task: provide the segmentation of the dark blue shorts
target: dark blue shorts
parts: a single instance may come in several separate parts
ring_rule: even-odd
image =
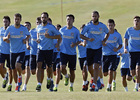
[[[116,62],[116,66],[114,70],[115,72],[117,69],[120,61],[120,57],[117,57]]]
[[[52,64],[53,63],[57,62],[56,61],[58,52],[53,52]]]
[[[30,55],[30,68],[31,70],[36,69],[37,62],[36,61],[36,55]]]
[[[52,62],[53,50],[38,50],[37,57],[37,62],[45,62],[46,63],[48,67],[52,67]]]
[[[10,53],[10,60],[11,68],[14,69],[15,69],[15,65],[16,63],[20,63],[23,64],[25,56],[25,52],[20,52],[22,53]]]
[[[133,70],[136,68],[136,65],[140,66],[140,52],[130,52],[130,69]]]
[[[26,55],[24,61],[22,65],[22,70],[25,70],[25,67],[28,66],[29,66],[30,56],[31,55]]]
[[[6,66],[11,69],[10,64],[10,54],[6,54],[0,53],[0,63],[5,63],[5,59],[7,61]]]
[[[121,76],[126,76],[127,75],[131,77],[132,77],[130,73],[130,69],[128,68],[122,68],[120,69],[121,73]]]
[[[69,55],[62,53],[60,53],[60,61],[61,63],[59,64],[63,65],[67,65],[68,62],[68,67],[73,70],[76,70],[76,58],[77,60],[76,55]]]
[[[101,64],[102,52],[102,48],[96,49],[91,49],[87,48],[87,62],[88,66],[93,65],[91,64],[96,63]]]
[[[86,58],[79,58],[79,62],[81,70],[83,70],[83,67],[86,66],[87,66],[87,60],[86,59],[88,58],[84,57]]]
[[[104,73],[109,71],[110,70],[115,71],[116,65],[116,63],[117,55],[106,55],[108,56],[103,56],[103,71]]]
[[[31,70],[37,69],[36,68],[37,64],[36,55],[30,55],[30,61],[29,65]],[[43,61],[42,68],[42,69],[46,69],[46,65]]]

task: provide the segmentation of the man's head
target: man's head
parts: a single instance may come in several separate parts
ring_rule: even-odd
[[[5,28],[7,28],[10,24],[11,23],[10,18],[9,16],[4,16],[3,19],[3,23]]]
[[[41,17],[37,17],[36,20],[36,25],[40,25],[41,23]]]
[[[61,25],[59,24],[58,25],[57,23],[56,28],[58,31],[61,27]]]
[[[16,26],[19,26],[22,19],[22,18],[21,14],[17,13],[14,15],[14,21]]]
[[[109,29],[110,30],[114,30],[115,25],[115,21],[113,19],[109,19],[107,24]]]
[[[47,12],[43,12],[41,15],[41,20],[43,24],[46,24],[49,17],[48,13]]]
[[[75,19],[74,15],[70,14],[66,16],[66,19],[67,25],[73,25]]]
[[[99,16],[100,18],[99,13],[98,11],[93,11],[91,15],[93,23],[98,23],[99,21]]]
[[[140,28],[140,16],[135,16],[134,19],[133,24],[134,22],[134,27],[136,28]]]
[[[31,28],[31,23],[29,22],[25,22],[24,25],[28,30],[28,32]]]
[[[48,18],[47,23],[48,23],[52,24],[52,19],[50,18]]]

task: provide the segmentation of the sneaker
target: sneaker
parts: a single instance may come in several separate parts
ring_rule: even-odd
[[[6,75],[6,80],[3,80],[2,88],[6,88],[6,86],[8,82],[8,72]]]
[[[53,91],[57,92],[57,87],[55,87],[54,86]]]
[[[90,91],[95,91],[95,85],[93,83],[90,89]],[[90,84],[91,84],[91,83],[90,82]]]
[[[17,85],[15,89],[15,92],[20,92],[20,86]]]
[[[91,79],[90,83],[90,87],[92,87],[93,81],[93,79]]]
[[[115,91],[116,89],[116,82],[112,82],[112,90]]]
[[[70,87],[69,90],[69,92],[73,92],[73,87]]]
[[[18,78],[18,86],[20,87],[22,84],[22,77]]]
[[[51,81],[51,83],[49,91],[53,91],[53,87],[54,87],[53,81]]]
[[[51,85],[51,80],[47,80],[47,83],[46,88],[49,89]]]
[[[22,89],[22,91],[26,91],[27,88],[24,86]]]
[[[109,88],[107,88],[107,92],[111,92],[111,87]]]
[[[9,85],[7,89],[7,91],[11,91],[12,89],[12,85]]]
[[[63,78],[63,76],[61,72],[60,80],[64,79]]]
[[[36,90],[38,92],[42,91],[41,90],[41,85],[37,85]]]
[[[133,91],[138,92],[138,88],[137,90],[135,87]]]
[[[85,91],[87,91],[88,90],[89,80],[85,86],[84,84],[82,90]]]
[[[104,84],[101,83],[101,87],[98,89],[100,89],[104,88]]]
[[[68,78],[65,77],[64,85],[67,86],[69,83],[69,75]]]
[[[101,84],[100,79],[98,79],[97,82],[97,86],[100,90]]]

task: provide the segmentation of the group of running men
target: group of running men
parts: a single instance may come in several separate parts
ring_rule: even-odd
[[[77,57],[76,48],[78,45],[78,53],[79,63],[82,73],[83,79],[83,83],[82,90],[87,91],[90,84],[90,91],[97,91],[100,89],[104,88],[103,75],[108,77],[107,91],[115,90],[116,85],[115,81],[116,75],[116,70],[120,60],[120,56],[122,57],[121,62],[121,71],[122,81],[125,91],[128,91],[126,78],[129,82],[132,78],[135,80],[135,86],[134,91],[138,91],[139,87],[140,79],[140,16],[135,16],[133,20],[134,26],[127,29],[124,38],[124,44],[123,44],[121,35],[115,28],[115,22],[113,19],[109,19],[106,25],[99,21],[100,16],[98,11],[93,11],[91,15],[92,20],[88,23],[81,26],[81,35],[77,28],[73,24],[75,20],[74,15],[70,14],[66,16],[66,26],[62,27],[58,24],[54,26],[47,12],[42,12],[41,17],[37,17],[36,22],[37,28],[31,29],[31,22],[25,22],[24,25],[21,25],[22,18],[21,14],[17,13],[14,16],[14,24],[10,26],[10,16],[3,16],[3,22],[4,26],[0,28],[0,73],[3,79],[2,87],[5,88],[9,80],[7,91],[12,91],[12,84],[13,78],[16,85],[15,92],[19,92],[22,84],[22,74],[25,74],[25,79],[22,91],[26,91],[28,82],[31,74],[33,75],[36,74],[37,84],[36,91],[41,91],[41,87],[44,77],[44,68],[47,72],[47,83],[46,88],[52,91],[58,91],[58,86],[60,79],[62,79],[64,74],[64,85],[66,86],[70,83],[69,92],[73,91],[73,86],[75,78],[76,63]],[[90,83],[88,80],[87,81],[89,71],[91,79]],[[68,62],[69,74],[67,72],[67,64]],[[53,83],[53,73],[56,77]],[[5,61],[7,61],[6,66],[9,68],[5,68]]]

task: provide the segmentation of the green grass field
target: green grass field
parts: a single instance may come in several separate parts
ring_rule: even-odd
[[[109,18],[113,18],[116,22],[116,29],[121,33],[123,37],[127,28],[128,27],[133,26],[133,17],[136,15],[140,15],[139,6],[140,1],[138,0],[85,0],[63,0],[63,20],[62,22],[61,9],[61,0],[0,0],[0,17],[1,21],[0,22],[0,26],[2,26],[2,19],[4,15],[9,15],[11,18],[11,24],[13,24],[13,17],[15,13],[21,13],[23,17],[22,22],[23,23],[26,21],[30,21],[32,24],[32,28],[36,27],[35,24],[36,17],[40,16],[41,13],[45,11],[48,12],[53,21],[54,26],[55,25],[59,23],[63,26],[65,25],[65,16],[70,13],[75,15],[76,19],[74,25],[79,29],[80,26],[85,23],[89,22],[89,21],[91,17],[91,13],[94,9],[95,10],[99,11],[100,15],[100,21],[106,24]],[[114,100],[139,100],[140,96],[139,93],[133,92],[134,84],[132,81],[128,82],[128,86],[129,92],[125,93],[121,82],[120,67],[118,67],[117,72],[117,77],[116,81],[117,83],[117,87],[116,91],[112,91],[111,93],[106,92],[107,78],[104,78],[105,88],[101,90],[98,92],[91,92],[89,91],[85,92],[81,91],[82,87],[82,77],[80,69],[78,62],[77,61],[76,80],[75,78],[74,88],[74,92],[70,93],[71,92],[68,92],[69,87],[68,86],[64,86],[63,79],[60,83],[58,88],[58,92],[49,92],[46,88],[46,75],[45,73],[45,78],[43,83],[42,86],[42,91],[40,92],[36,92],[35,89],[37,84],[36,77],[37,76],[31,76],[26,92],[24,92],[14,93],[15,85],[13,81],[13,87],[12,92],[7,92],[6,89],[0,88],[0,100],[92,100],[109,100],[107,99]],[[0,78],[0,84],[2,84],[2,78]]]

